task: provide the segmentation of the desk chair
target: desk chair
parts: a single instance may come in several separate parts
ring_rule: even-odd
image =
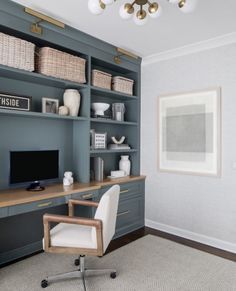
[[[103,256],[115,232],[116,220],[120,190],[119,185],[114,185],[103,195],[99,203],[82,200],[69,200],[68,204],[69,208],[69,216],[45,214],[43,218],[44,228],[44,235],[43,244],[45,252],[56,253],[78,254],[79,258],[75,260],[75,264],[79,266],[77,270],[70,272],[56,275],[48,277],[41,282],[41,288],[47,288],[48,284],[58,279],[81,278],[83,282],[84,290],[86,291],[85,277],[90,276],[109,273],[111,278],[116,278],[116,269],[108,269],[98,270],[85,268],[85,255],[94,256]],[[94,219],[83,218],[74,216],[74,205],[80,205],[96,207]],[[50,230],[50,223],[58,223],[55,227]]]

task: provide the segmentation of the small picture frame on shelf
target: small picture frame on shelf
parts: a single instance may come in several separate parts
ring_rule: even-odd
[[[44,97],[42,99],[42,112],[45,113],[58,114],[59,104],[59,100],[57,99],[55,99]]]
[[[25,111],[29,111],[31,110],[31,106],[32,98],[30,97],[13,95],[11,94],[0,93],[0,109],[7,109]]]
[[[91,130],[90,133],[90,141],[91,149],[106,149],[107,147],[107,133],[99,133],[94,131],[96,130]]]

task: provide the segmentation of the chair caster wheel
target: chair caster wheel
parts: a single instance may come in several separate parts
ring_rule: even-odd
[[[112,272],[111,274],[110,272],[110,277],[113,279],[117,278],[116,277],[116,272]]]
[[[41,286],[42,288],[46,288],[48,285],[48,281],[46,280],[42,280],[41,282]]]
[[[74,260],[74,264],[75,266],[79,266],[80,264],[80,259],[79,258]]]

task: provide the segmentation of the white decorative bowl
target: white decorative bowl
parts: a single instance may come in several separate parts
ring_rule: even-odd
[[[95,115],[104,115],[104,112],[109,109],[110,105],[111,104],[103,103],[92,103],[92,107],[91,105],[93,111],[95,111]]]

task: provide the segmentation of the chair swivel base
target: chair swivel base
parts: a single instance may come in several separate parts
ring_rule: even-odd
[[[41,281],[41,286],[42,288],[46,288],[50,283],[59,280],[70,279],[74,278],[78,278],[82,279],[84,290],[86,291],[85,278],[91,276],[96,276],[100,275],[109,274],[112,279],[116,278],[116,270],[114,269],[86,269],[85,266],[84,261],[84,257],[80,255],[79,259],[77,259],[79,262],[79,269],[74,271],[69,272],[55,275],[54,276],[50,276],[45,279]]]

